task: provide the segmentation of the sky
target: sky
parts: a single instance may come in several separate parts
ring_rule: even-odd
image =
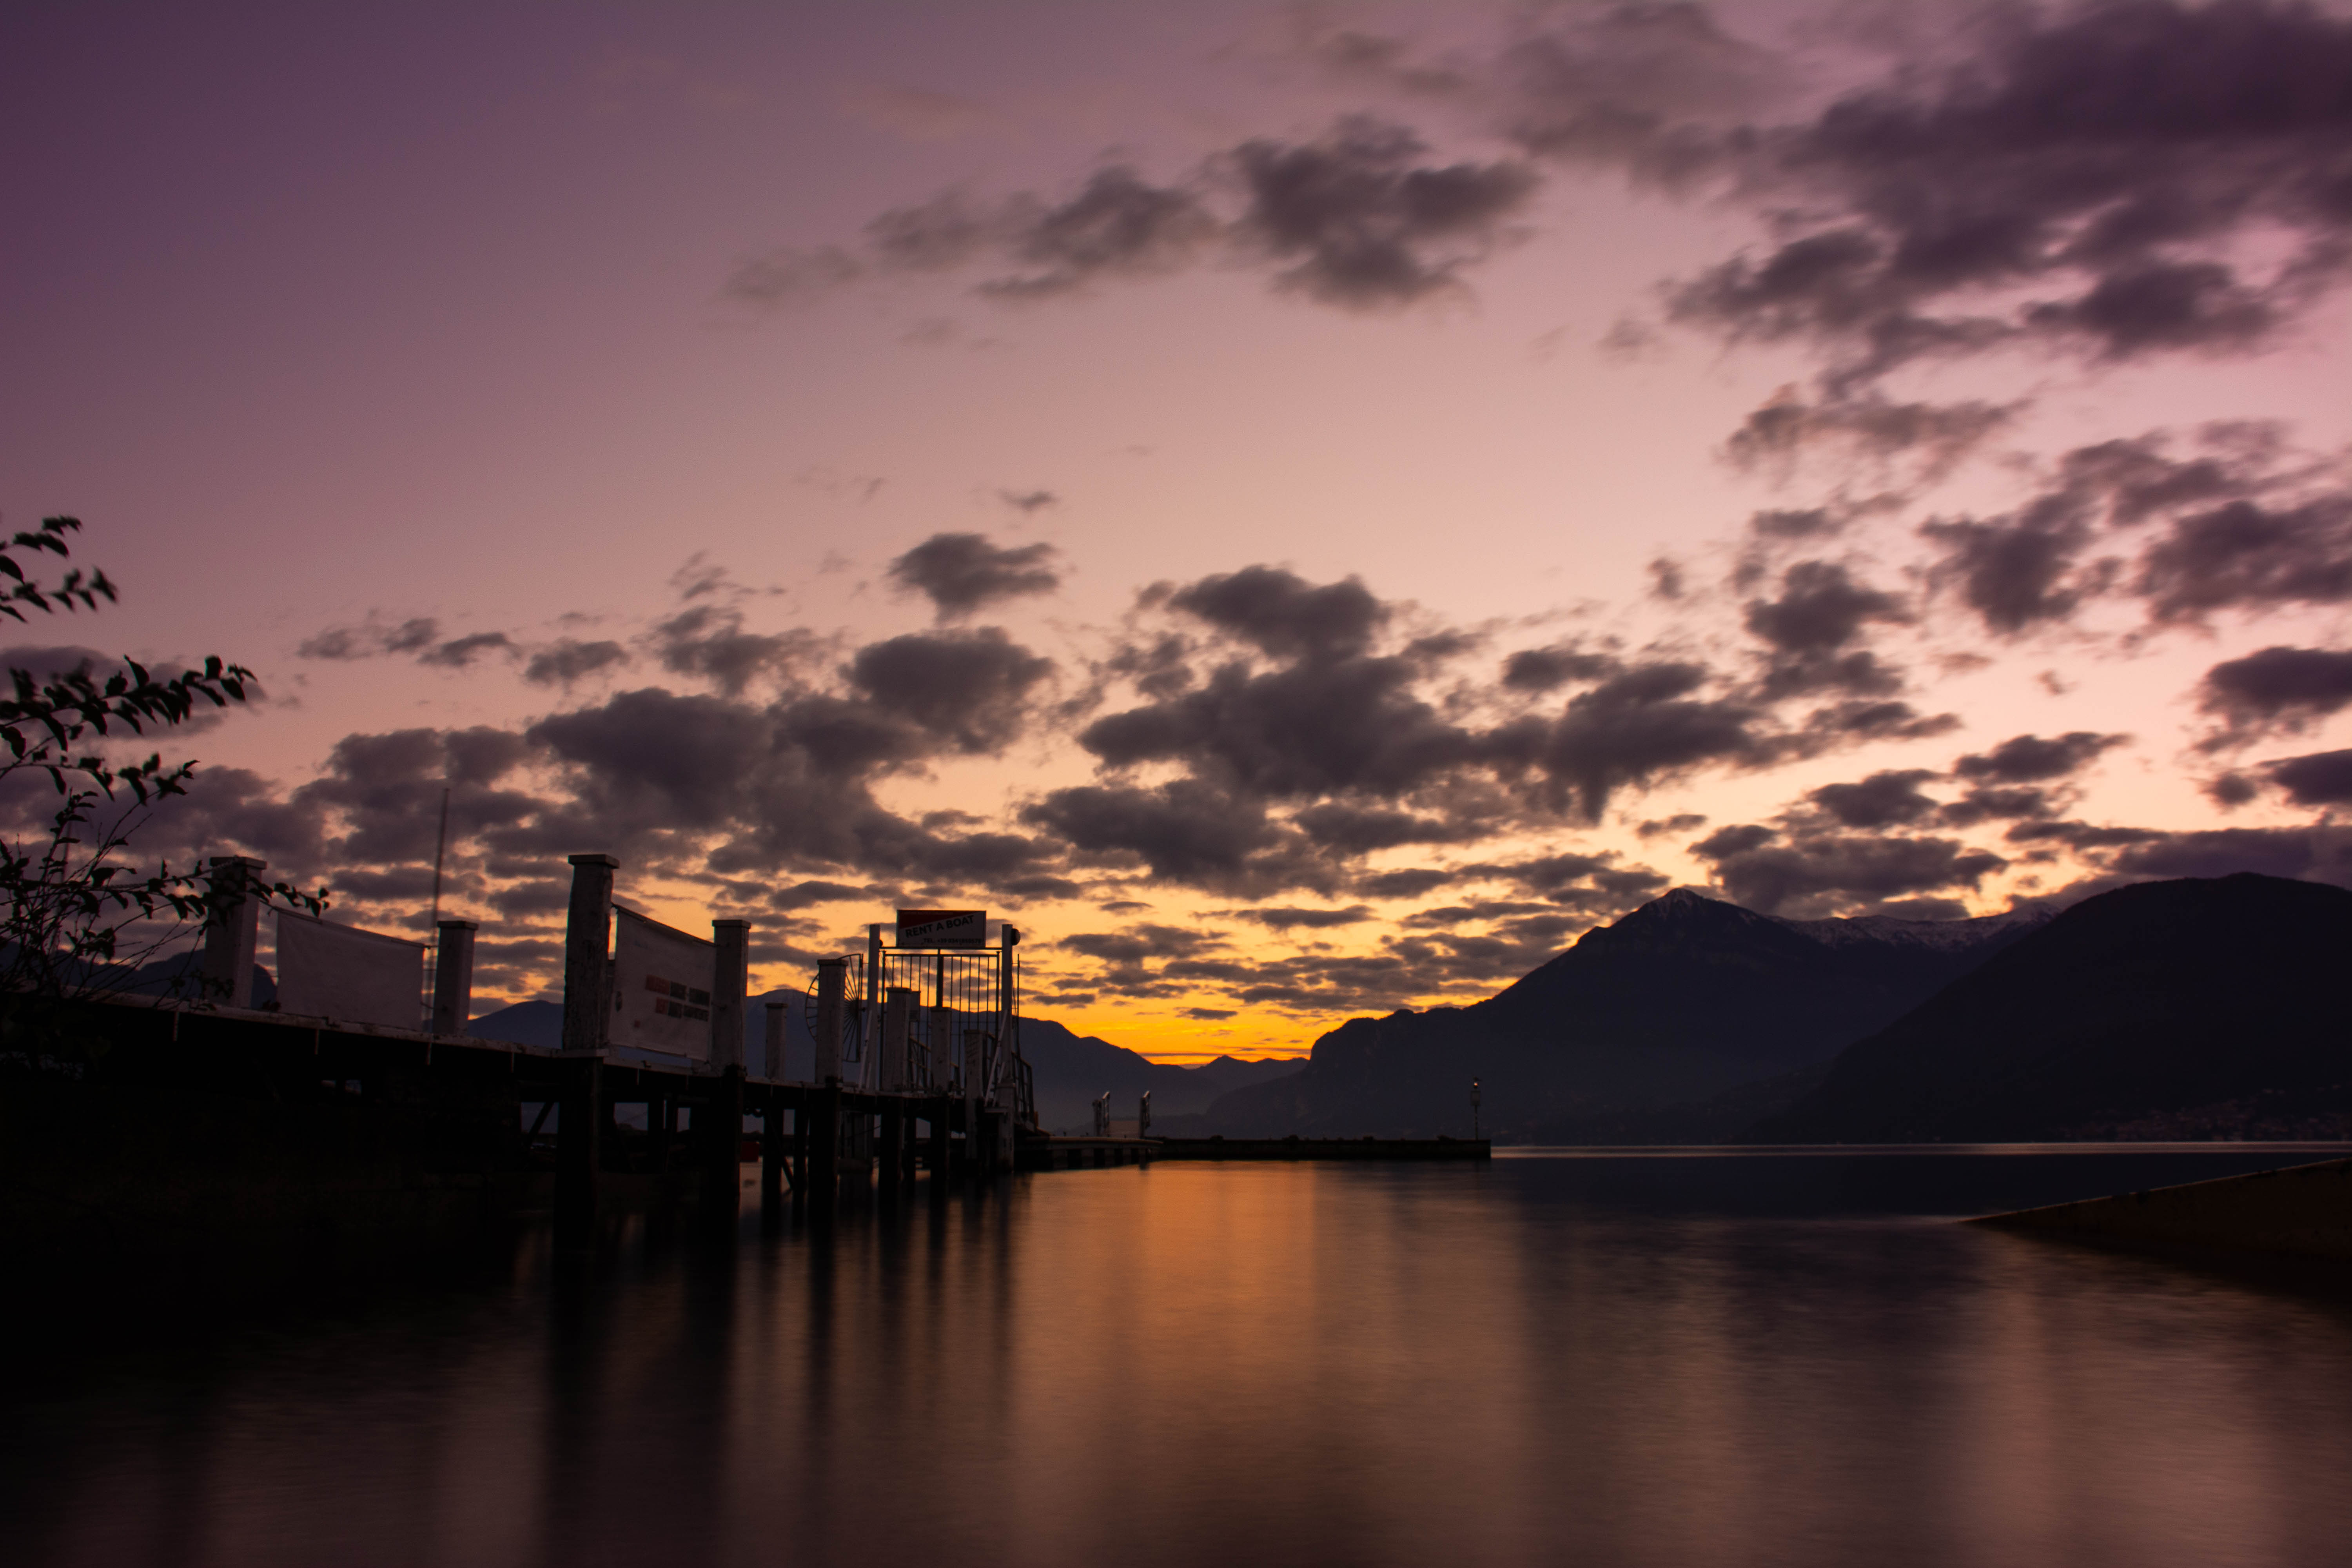
[[[478,1007],[556,994],[569,853],[616,855],[622,901],[685,927],[751,920],[755,987],[794,985],[898,905],[982,907],[1022,928],[1033,1011],[1169,1060],[1296,1054],[1346,1016],[1477,999],[1667,888],[1691,885],[1783,917],[1962,918],[2148,878],[2254,870],[2352,884],[2352,9],[2335,4],[1744,4],[16,6],[0,24],[0,517],[79,516],[74,561],[109,573],[118,605],[18,626],[12,668],[230,658],[258,673],[257,700],[170,737],[198,774],[133,840],[148,855],[254,854],[372,930],[425,931],[441,795],[452,803],[443,912],[480,920]]]

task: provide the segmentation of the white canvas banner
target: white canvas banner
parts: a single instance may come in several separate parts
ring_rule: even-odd
[[[426,944],[322,921],[280,909],[278,912],[278,1004],[281,1013],[410,1029],[422,1028],[422,984]]]
[[[710,992],[716,973],[715,944],[625,910],[615,910],[614,1009],[610,1043],[707,1061],[710,1056]]]

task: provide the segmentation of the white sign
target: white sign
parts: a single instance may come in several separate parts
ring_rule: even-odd
[[[615,910],[613,1013],[609,1043],[702,1060],[709,1058],[711,991],[716,971],[715,944],[625,910]]]
[[[986,945],[986,910],[898,910],[896,946],[908,949],[976,948]]]
[[[278,1003],[280,1013],[415,1030],[423,1027],[422,979],[425,944],[320,920],[282,909],[278,911]]]

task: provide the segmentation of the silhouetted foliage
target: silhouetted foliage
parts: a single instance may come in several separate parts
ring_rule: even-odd
[[[213,657],[197,671],[158,677],[131,658],[101,680],[85,668],[38,678],[24,668],[9,668],[13,694],[0,702],[0,736],[8,752],[0,762],[0,789],[23,773],[46,773],[59,800],[45,831],[0,842],[0,897],[5,900],[5,929],[0,931],[0,991],[53,999],[94,997],[124,990],[144,964],[200,927],[216,900],[210,872],[200,867],[174,872],[166,861],[145,872],[126,856],[133,833],[165,798],[184,794],[195,763],[165,763],[158,752],[139,762],[112,763],[96,747],[100,740],[179,726],[198,712],[200,700],[218,709],[247,701],[254,672]],[[14,584],[0,599],[0,612],[23,623],[26,611],[93,611],[118,594],[103,572],[73,571],[46,588],[29,577],[16,553],[69,555],[64,537],[82,525],[73,517],[50,517],[35,531],[17,531],[0,550],[0,573]],[[247,883],[247,893],[321,910],[326,898],[282,883]],[[190,971],[173,982],[174,991],[195,984]]]

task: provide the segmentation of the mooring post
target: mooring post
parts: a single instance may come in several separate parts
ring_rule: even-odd
[[[254,1005],[253,980],[257,947],[257,919],[261,901],[254,895],[255,874],[267,868],[265,861],[248,857],[230,856],[209,858],[211,897],[208,905],[199,971],[205,999],[233,1007],[248,1008]]]
[[[840,1051],[845,1023],[845,995],[848,959],[836,958],[820,961],[818,968],[818,994],[815,1029],[815,1053],[813,1080],[817,1087],[837,1086],[841,1077]]]
[[[715,1069],[741,1068],[745,1059],[745,1012],[748,985],[748,951],[750,922],[740,919],[725,919],[712,921],[715,963],[710,1008],[710,1066]]]
[[[786,1028],[788,1020],[787,1003],[771,1000],[765,1004],[765,1023],[763,1037],[764,1057],[762,1076],[773,1082],[782,1082],[785,1075]]]
[[[562,1075],[556,1131],[557,1156],[554,1226],[557,1246],[563,1250],[587,1250],[594,1243],[601,1161],[603,1114],[602,1058],[593,1055],[559,1063]]]
[[[573,875],[567,916],[562,1046],[568,1052],[599,1051],[605,1047],[612,1000],[609,952],[614,879],[619,860],[603,853],[570,856]]]
[[[451,918],[437,921],[437,952],[434,983],[430,1032],[437,1036],[464,1037],[468,1029],[475,938],[479,922]]]

